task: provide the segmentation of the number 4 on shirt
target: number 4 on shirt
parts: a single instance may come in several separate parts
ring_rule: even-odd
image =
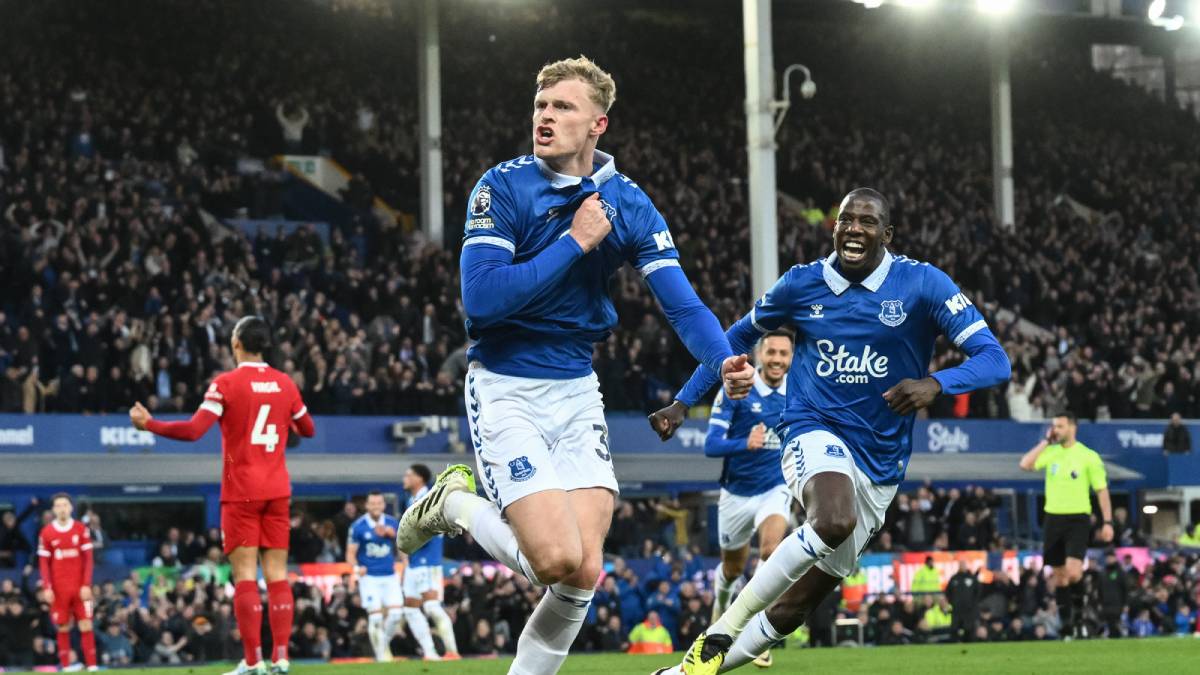
[[[267,453],[274,452],[279,441],[279,437],[276,425],[266,423],[270,413],[271,406],[267,404],[260,406],[253,429],[251,433],[251,445],[263,445]]]

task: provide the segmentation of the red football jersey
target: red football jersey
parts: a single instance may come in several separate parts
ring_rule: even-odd
[[[39,532],[38,547],[38,555],[42,563],[43,585],[47,586],[58,595],[75,592],[84,585],[90,585],[92,568],[91,562],[93,545],[89,530],[83,523],[72,519],[65,528],[61,528],[55,520],[48,524]]]
[[[287,375],[263,363],[242,362],[235,370],[219,375],[210,385],[201,408],[214,414],[219,418],[222,434],[223,462],[221,502],[265,500],[291,496],[290,480],[285,461],[288,434],[292,422],[305,416],[307,411],[297,386]]]

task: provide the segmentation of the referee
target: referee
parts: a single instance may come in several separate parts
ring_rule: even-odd
[[[1083,627],[1084,587],[1082,582],[1083,564],[1091,530],[1090,518],[1092,511],[1089,490],[1095,491],[1103,518],[1103,525],[1098,537],[1099,542],[1110,542],[1113,536],[1111,504],[1103,461],[1097,453],[1076,440],[1077,422],[1073,414],[1065,413],[1056,416],[1046,437],[1021,457],[1019,467],[1026,471],[1045,471],[1044,563],[1051,566],[1056,598],[1062,623],[1062,636],[1087,637]]]

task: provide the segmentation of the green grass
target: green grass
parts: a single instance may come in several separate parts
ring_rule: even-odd
[[[1056,675],[1060,673],[1154,673],[1161,675],[1196,672],[1200,649],[1200,642],[1189,637],[1133,640],[1102,640],[1067,643],[1047,642],[893,647],[889,648],[783,649],[775,651],[775,665],[768,673],[783,675],[802,672],[819,673],[881,673],[887,675],[965,675],[1004,674]],[[298,675],[382,675],[387,674],[474,675],[506,673],[509,660],[467,660],[449,663],[399,662],[391,664],[295,665],[292,672]],[[660,666],[669,664],[674,660],[658,656],[605,655],[572,655],[560,672],[564,675],[646,675]],[[138,675],[219,675],[227,669],[219,666],[205,666],[133,671]],[[747,665],[736,673],[754,673],[763,672]]]

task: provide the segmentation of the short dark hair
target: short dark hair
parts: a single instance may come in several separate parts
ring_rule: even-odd
[[[241,318],[234,327],[234,336],[242,343],[242,349],[248,353],[263,355],[271,345],[271,329],[263,317],[255,315],[248,315]]]
[[[67,500],[74,507],[74,503],[72,497],[66,492],[58,492],[53,494],[50,500],[51,507],[59,498]]]
[[[881,207],[883,222],[885,226],[890,225],[890,219],[891,207],[890,202],[881,192],[869,187],[857,187],[848,192],[843,200],[855,198],[865,198],[872,199],[879,202]]]
[[[411,466],[410,469],[421,478],[426,485],[431,485],[433,481],[432,472],[428,466],[420,463],[416,463]]]
[[[795,340],[795,334],[792,330],[784,328],[780,328],[772,330],[765,333],[761,336],[760,341],[770,337],[784,337],[794,344]]]
[[[1054,418],[1066,418],[1070,424],[1077,426],[1078,422],[1076,415],[1072,412],[1068,411],[1061,411],[1054,415]]]
[[[372,490],[367,493],[367,498],[374,496],[378,496],[383,497],[383,492],[377,489],[376,490]]]

